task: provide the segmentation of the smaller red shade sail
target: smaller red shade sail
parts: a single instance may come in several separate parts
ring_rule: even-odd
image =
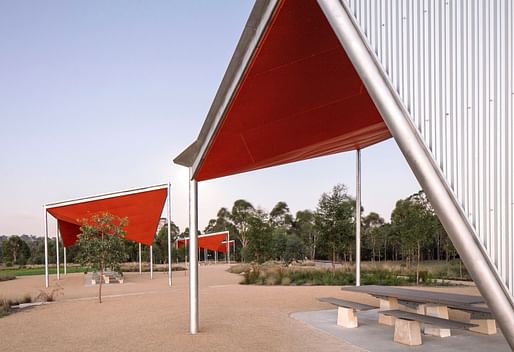
[[[84,219],[87,219],[95,215],[107,212],[115,216],[128,219],[128,223],[125,228],[126,234],[125,239],[148,245],[152,244],[167,196],[168,188],[161,188],[124,195],[114,196],[106,198],[94,200],[86,200],[68,205],[50,207],[46,210],[57,220],[59,229],[64,246],[68,247],[76,243],[78,234],[80,233],[80,227]]]
[[[198,236],[198,247],[202,249],[206,249],[214,251],[226,253],[227,249],[226,244],[222,244],[226,239],[230,232],[226,231],[227,232],[222,232],[218,233],[202,235]],[[189,238],[185,239],[178,239],[177,244],[179,248],[189,244]]]
[[[228,249],[231,245],[232,247],[235,245],[235,241],[233,240],[229,240],[231,241],[223,241],[218,248],[217,252],[223,253],[227,253],[228,251]]]

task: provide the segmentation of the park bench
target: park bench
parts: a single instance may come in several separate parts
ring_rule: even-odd
[[[492,315],[483,316],[488,313],[488,309],[483,307],[473,306],[484,302],[482,296],[478,296],[441,292],[437,292],[386,286],[369,285],[356,287],[352,286],[343,287],[342,290],[354,292],[366,293],[378,298],[380,303],[379,324],[394,326],[396,318],[391,315],[386,315],[381,311],[394,310],[400,310],[418,314],[446,319],[450,319],[449,312],[454,306],[453,314],[458,316],[452,320],[457,320],[478,325],[470,331],[486,334],[492,334],[496,333],[496,326]],[[428,335],[432,335],[440,337],[447,337],[451,335],[450,329],[446,328],[441,328],[427,327],[424,332]]]
[[[478,326],[475,324],[440,318],[426,315],[403,311],[398,309],[384,311],[380,312],[386,316],[395,317],[394,341],[403,344],[410,346],[417,346],[422,344],[421,333],[421,323],[430,326],[425,326],[425,329],[433,327],[435,328],[450,329],[468,329]]]
[[[356,315],[356,311],[363,311],[370,310],[378,308],[378,307],[360,303],[336,298],[332,297],[323,297],[318,299],[319,301],[329,303],[334,305],[338,307],[337,325],[347,328],[354,328],[358,327],[358,320]]]

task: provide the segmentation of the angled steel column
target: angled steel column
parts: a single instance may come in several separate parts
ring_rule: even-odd
[[[229,266],[230,264],[230,233],[229,231],[227,238],[227,259]]]
[[[356,286],[360,286],[361,270],[361,153],[360,149],[357,149],[356,154],[356,204],[355,208],[356,216],[355,214],[356,230]]]
[[[171,240],[171,183],[168,183],[168,194],[167,215],[167,219],[168,227],[167,225],[168,245],[168,284],[170,288],[172,285],[172,271]]]
[[[198,186],[196,180],[192,179],[192,169],[190,169],[189,198],[189,239],[189,290],[190,312],[190,334],[197,334],[199,330],[199,306],[198,283],[198,233],[197,235],[198,227]]]
[[[440,220],[467,268],[471,274],[478,288],[495,316],[504,335],[510,346],[514,349],[514,308],[508,295],[501,283],[476,237],[473,229],[468,222],[459,205],[445,181],[437,166],[412,123],[406,110],[392,87],[382,71],[380,66],[354,21],[349,10],[344,2],[339,0],[317,0],[320,6],[363,82],[381,115],[423,189],[426,193]]]
[[[48,218],[46,206],[44,208],[45,234],[44,241],[45,265],[45,287],[48,288],[49,286],[49,280],[48,259]]]
[[[56,270],[57,280],[60,280],[60,262],[59,243],[59,231],[58,224],[57,222],[56,229],[56,237],[55,242],[56,240]]]

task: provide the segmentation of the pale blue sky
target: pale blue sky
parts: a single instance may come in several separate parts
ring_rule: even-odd
[[[43,234],[43,204],[56,201],[172,181],[174,221],[182,228],[187,226],[187,169],[172,164],[171,160],[196,138],[253,5],[253,1],[234,0],[212,1],[4,1],[0,6],[0,234]],[[244,198],[269,211],[277,201],[285,200],[293,211],[307,208],[314,209],[321,193],[339,182],[346,184],[354,193],[355,154],[347,153],[201,183],[199,187],[201,229],[222,205],[230,207],[235,199]],[[388,218],[396,200],[417,191],[419,187],[394,142],[388,141],[363,151],[363,204],[366,212],[373,210]]]

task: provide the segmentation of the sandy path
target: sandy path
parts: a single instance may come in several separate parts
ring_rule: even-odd
[[[64,293],[55,303],[34,308],[0,319],[0,351],[225,351],[355,351],[359,349],[291,318],[287,314],[296,311],[326,309],[332,306],[318,302],[315,298],[322,296],[338,296],[370,303],[377,303],[367,295],[347,293],[343,295],[339,287],[276,287],[239,285],[240,276],[225,272],[226,265],[200,266],[200,333],[194,337],[188,334],[188,276],[183,272],[174,273],[174,288],[167,288],[167,273],[154,273],[154,280],[149,280],[148,274],[140,276],[136,273],[126,273],[126,284],[120,285],[104,286],[105,301],[101,304],[91,298],[97,295],[96,287],[86,288],[83,283],[83,274],[71,274],[59,281]],[[0,283],[0,296],[22,296],[26,293],[36,294],[43,284],[43,277],[32,276]],[[464,293],[476,293],[475,288],[446,288],[442,290],[458,291]],[[52,286],[57,281],[52,277]]]

